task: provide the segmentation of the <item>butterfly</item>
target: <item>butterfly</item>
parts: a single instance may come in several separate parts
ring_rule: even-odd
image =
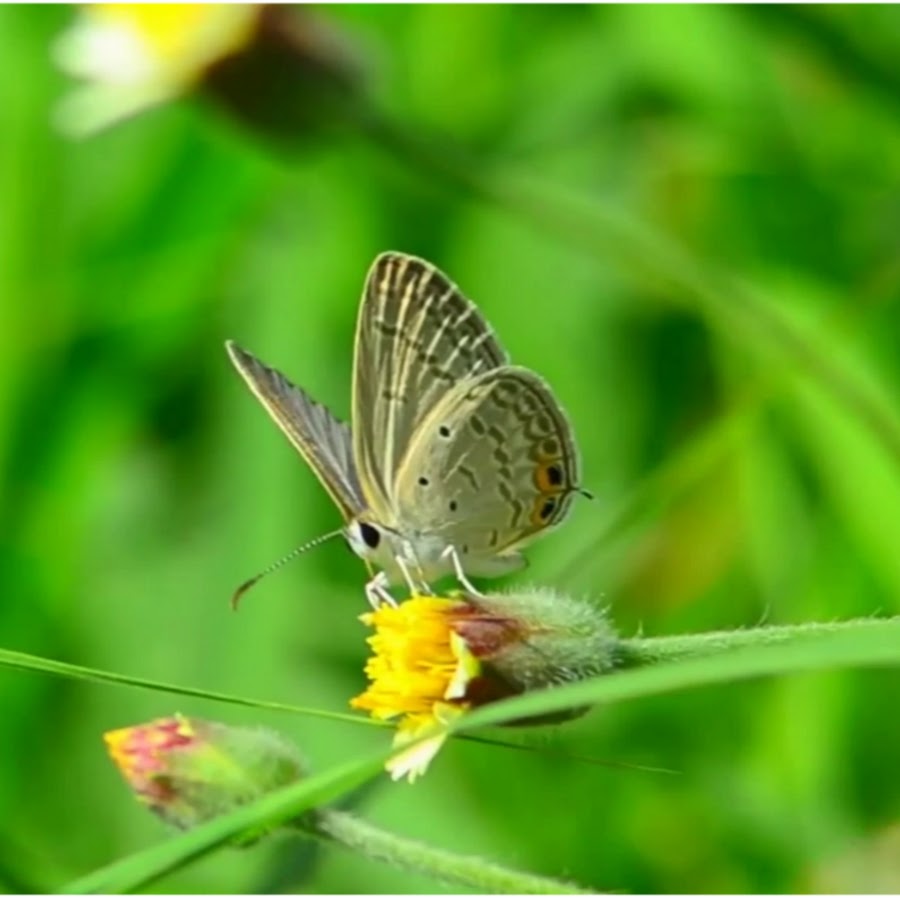
[[[435,265],[401,252],[384,252],[375,259],[366,278],[356,329],[352,395],[352,428],[278,372],[229,340],[227,352],[245,382],[321,481],[345,519],[342,533],[353,550],[379,572],[365,585],[369,603],[394,602],[386,588],[403,580],[412,591],[429,591],[431,581],[454,572],[465,587],[474,591],[466,576],[498,576],[527,564],[520,549],[566,519],[574,493],[581,493],[579,452],[568,419],[545,381],[529,369],[513,365],[475,305]],[[241,586],[239,594],[261,576]]]

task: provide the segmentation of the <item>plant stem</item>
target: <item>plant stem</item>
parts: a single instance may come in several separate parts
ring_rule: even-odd
[[[885,619],[858,619],[850,621],[762,627],[650,638],[628,638],[621,641],[619,647],[619,669],[635,668],[689,658],[705,656],[745,647],[773,646],[790,642],[803,637],[816,638],[826,634],[883,627]],[[887,621],[900,621],[899,617]]]
[[[517,871],[471,856],[460,855],[385,831],[345,812],[324,809],[294,824],[301,832],[330,844],[334,844],[396,868],[427,875],[440,881],[471,887],[485,893],[542,894],[582,894],[594,892],[568,882]]]

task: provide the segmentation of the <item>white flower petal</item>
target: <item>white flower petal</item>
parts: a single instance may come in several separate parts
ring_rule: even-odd
[[[446,739],[447,733],[441,733],[430,738],[413,743],[403,749],[390,759],[386,765],[386,769],[390,773],[392,780],[397,781],[405,777],[411,785],[420,776],[424,774]]]
[[[59,67],[72,76],[92,80],[100,81],[113,85],[130,85],[151,79],[159,75],[159,67],[138,30],[127,21],[116,22],[92,21],[80,19],[57,39],[52,48],[53,59]]]

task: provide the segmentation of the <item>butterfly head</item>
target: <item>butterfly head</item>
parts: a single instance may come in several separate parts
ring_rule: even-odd
[[[395,569],[394,563],[398,557],[414,565],[420,564],[420,555],[424,550],[426,559],[430,559],[430,547],[421,545],[421,536],[402,533],[391,527],[376,522],[366,514],[350,521],[343,533],[350,547],[359,557],[384,569]]]
[[[453,567],[446,554],[447,541],[440,533],[414,530],[404,531],[373,521],[367,514],[354,519],[348,524],[343,533],[351,549],[366,562],[383,570],[390,584],[406,583],[411,590],[453,571]]]
[[[351,521],[344,530],[344,535],[352,551],[365,560],[377,562],[382,554],[387,534],[386,529],[366,519],[358,518]]]

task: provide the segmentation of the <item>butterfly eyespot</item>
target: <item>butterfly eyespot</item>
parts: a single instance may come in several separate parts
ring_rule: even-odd
[[[365,544],[371,549],[376,549],[380,543],[381,535],[378,529],[367,523],[359,523],[359,529],[360,535]]]
[[[418,478],[418,484],[424,487],[429,485],[429,481],[427,477],[422,476]]]
[[[448,427],[441,425],[438,430],[439,435],[444,438],[449,438],[451,433]]]
[[[449,508],[451,512],[455,512],[457,509],[458,504],[456,500],[451,500],[449,504]]]
[[[556,503],[554,499],[547,499],[544,503],[540,510],[539,515],[542,520],[548,519],[553,512],[556,506]]]
[[[552,423],[549,417],[545,415],[542,415],[537,418],[536,423],[538,428],[542,431],[549,431],[552,427]]]
[[[554,494],[559,492],[565,481],[565,472],[562,466],[557,462],[540,465],[536,468],[534,478],[535,485],[541,493],[545,493]]]

